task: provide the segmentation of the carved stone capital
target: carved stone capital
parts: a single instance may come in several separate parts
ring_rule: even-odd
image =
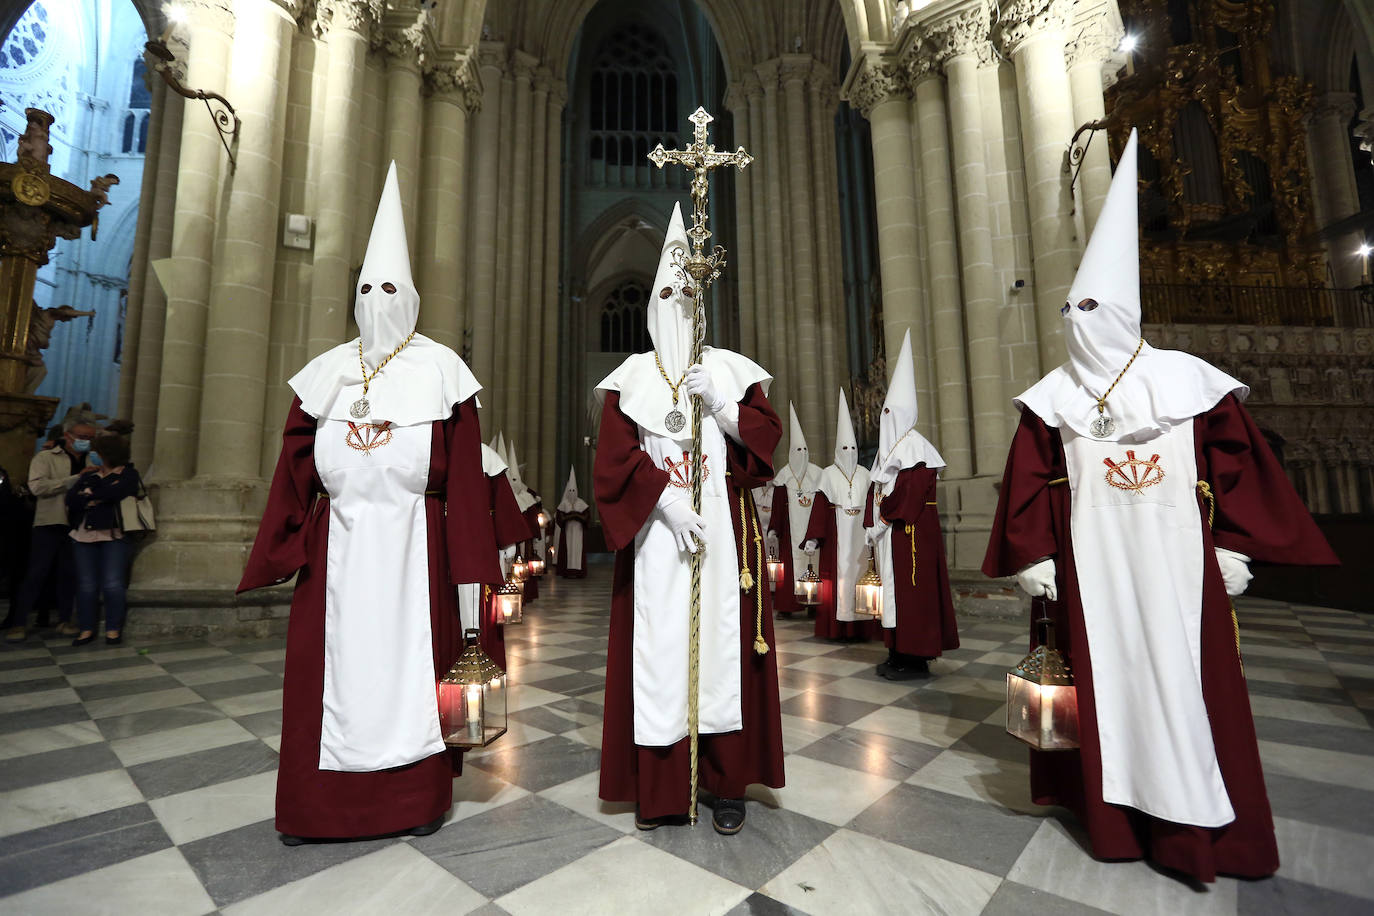
[[[229,0],[190,0],[182,4],[187,19],[193,29],[205,28],[231,35],[234,30],[235,17]]]
[[[941,76],[940,61],[934,48],[924,43],[913,43],[907,49],[901,61],[906,70],[909,82],[913,88],[922,80],[933,77],[937,78]]]
[[[1310,115],[1314,119],[1335,118],[1343,128],[1354,117],[1356,110],[1356,98],[1353,92],[1332,92],[1324,93],[1316,99]]]
[[[478,47],[477,56],[477,62],[480,69],[503,72],[508,55],[508,48],[503,42],[487,41],[483,40]]]
[[[784,54],[780,59],[779,76],[783,84],[798,83],[805,83],[811,76],[814,63],[814,59],[808,55],[796,54]]]
[[[908,100],[911,96],[911,89],[905,68],[894,60],[876,55],[869,55],[857,61],[842,95],[867,119],[876,106],[891,99]]]
[[[1004,53],[1012,57],[1022,45],[1030,39],[1046,33],[1062,33],[1067,26],[1072,6],[1071,0],[1013,0],[1002,7],[998,26],[998,37]]]
[[[1374,151],[1374,108],[1367,108],[1360,112],[1359,121],[1354,130],[1354,135],[1361,138],[1361,149],[1367,152]]]
[[[448,97],[470,114],[480,110],[482,90],[481,77],[470,50],[453,52],[446,59],[430,61],[423,71],[426,93],[441,97]]]
[[[322,35],[337,29],[350,31],[364,37],[369,37],[377,23],[379,23],[385,10],[384,0],[316,0],[315,27],[317,34]]]
[[[548,89],[548,99],[551,110],[560,111],[566,106],[568,98],[567,85],[565,80],[559,79],[551,79]]]
[[[1080,64],[1091,64],[1099,66],[1113,57],[1124,36],[1124,29],[1118,21],[1105,15],[1097,15],[1085,21],[1076,22],[1064,47],[1066,66],[1070,68]]]
[[[990,45],[990,17],[986,7],[980,5],[961,10],[953,15],[936,20],[930,24],[926,36],[938,64],[942,69],[951,59],[962,56],[978,57]]]
[[[763,92],[768,95],[776,91],[779,87],[781,62],[777,57],[763,62],[756,66],[755,75]]]

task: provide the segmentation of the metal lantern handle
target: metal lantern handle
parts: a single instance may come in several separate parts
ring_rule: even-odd
[[[1054,635],[1054,620],[1049,616],[1048,600],[1042,597],[1032,600],[1033,610],[1037,604],[1040,616],[1035,619],[1036,634],[1039,638],[1043,626],[1044,637],[1038,640],[1039,644],[1051,650],[1056,650]]]

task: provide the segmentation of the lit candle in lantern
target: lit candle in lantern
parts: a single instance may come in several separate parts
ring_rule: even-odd
[[[873,554],[870,549],[867,572],[856,583],[855,613],[881,619],[883,612],[883,594],[882,581],[876,570]]]
[[[480,744],[482,739],[482,687],[478,684],[471,684],[466,686],[466,708],[467,734],[470,741]]]
[[[807,606],[813,606],[818,604],[821,581],[819,577],[815,572],[812,564],[808,563],[807,571],[797,580],[794,594],[800,604]]]

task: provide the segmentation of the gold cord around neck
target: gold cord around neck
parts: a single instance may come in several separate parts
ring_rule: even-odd
[[[685,371],[676,383],[672,382],[665,370],[657,350],[655,348],[654,352],[656,364],[661,376],[670,388],[672,396],[672,401],[674,406],[678,405],[679,397],[678,390],[683,383],[686,374]]]
[[[1107,399],[1134,362],[1143,348],[1144,341],[1143,336],[1139,340],[1137,347],[1131,357],[1111,385],[1103,395],[1096,397],[1097,407],[1100,415],[1105,413]]]
[[[400,353],[411,341],[418,331],[413,330],[400,345],[378,364],[377,368],[369,375],[366,369],[363,356],[363,343],[360,335],[358,343],[359,361],[363,379],[363,396],[367,395],[370,382],[375,379],[389,361]]]

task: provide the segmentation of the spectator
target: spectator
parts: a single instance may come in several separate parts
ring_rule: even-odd
[[[97,617],[97,596],[103,597],[106,622],[106,645],[121,644],[126,610],[127,575],[131,546],[122,529],[121,501],[140,492],[142,485],[138,472],[129,462],[130,451],[128,440],[119,434],[104,431],[94,439],[92,446],[97,466],[86,469],[66,495],[76,576],[75,606],[80,630],[72,645],[85,645],[94,639]]]
[[[86,466],[92,437],[99,431],[90,422],[75,417],[63,423],[58,435],[31,461],[27,486],[37,500],[31,534],[29,560],[26,574],[18,590],[11,616],[12,629],[6,635],[6,642],[17,643],[26,640],[30,614],[40,595],[49,576],[56,572],[58,634],[74,635],[78,628],[71,622],[73,597],[72,547],[64,502],[65,495]]]

